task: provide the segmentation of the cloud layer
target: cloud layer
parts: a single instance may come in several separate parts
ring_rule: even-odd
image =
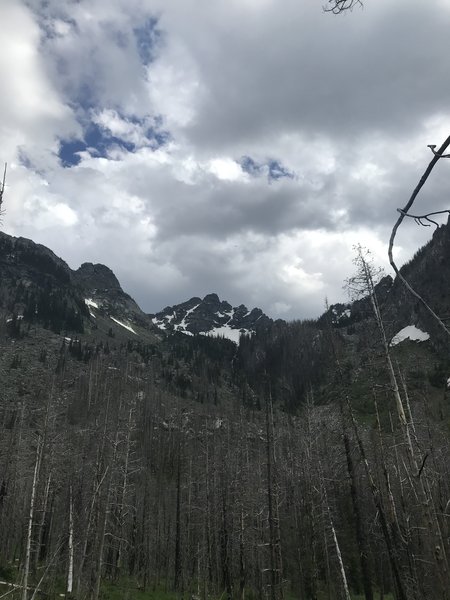
[[[427,144],[440,144],[450,131],[447,41],[450,22],[450,7],[444,0],[415,3],[405,1],[367,0],[365,9],[336,17],[322,11],[320,3],[270,0],[217,0],[205,4],[192,0],[110,0],[45,1],[3,0],[0,6],[2,29],[0,120],[0,160],[9,162],[3,229],[48,245],[74,267],[85,261],[103,262],[113,269],[126,290],[149,312],[212,291],[234,304],[260,305],[270,316],[288,318],[316,317],[322,311],[325,296],[332,302],[343,298],[342,281],[352,273],[352,245],[359,242],[370,247],[380,263],[386,263],[386,246],[397,208],[404,205],[431,156]],[[447,164],[441,164],[418,202],[418,212],[446,207],[449,175]],[[432,232],[407,224],[398,236],[398,260],[407,260]]]

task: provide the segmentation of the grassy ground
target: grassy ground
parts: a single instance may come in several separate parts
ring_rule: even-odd
[[[113,585],[109,583],[103,584],[100,593],[100,600],[181,600],[182,596],[173,592],[168,592],[163,589],[149,590],[144,591],[134,587],[129,583],[125,583]],[[22,594],[20,589],[13,590],[13,588],[0,584],[0,597],[5,596],[9,600],[16,600],[20,598]],[[359,594],[355,595],[352,594],[352,600],[365,600],[364,595]],[[289,593],[285,595],[285,600],[298,600],[296,596]],[[393,594],[384,594],[383,600],[394,600]],[[328,600],[328,594],[320,595],[318,600]],[[187,592],[184,596],[184,600],[190,600],[191,595]],[[374,596],[376,600],[381,598],[379,592],[375,592]],[[211,600],[223,600],[223,596],[220,598],[211,598]],[[54,598],[60,598],[60,594],[56,594]],[[51,596],[46,596],[47,600]]]
[[[128,582],[114,584],[106,583],[102,585],[100,596],[103,600],[176,600],[181,597],[175,593],[168,592],[163,589],[149,590],[144,591],[135,587]]]

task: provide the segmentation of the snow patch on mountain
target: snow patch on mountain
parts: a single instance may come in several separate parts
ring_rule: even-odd
[[[239,341],[241,333],[241,329],[234,329],[231,327],[226,325],[221,327],[217,327],[207,332],[201,332],[202,335],[210,336],[215,337],[224,337],[231,340],[237,344],[239,344]]]
[[[186,311],[186,312],[181,322],[177,327],[177,330],[182,331],[185,333],[189,330],[187,330],[187,325],[186,320],[189,316],[191,314],[201,305],[199,303],[192,308]]]
[[[333,324],[339,324],[343,321],[350,319],[351,315],[351,310],[350,305],[346,304],[347,305],[338,304],[330,306],[331,312],[331,320]]]
[[[90,298],[85,298],[84,301],[87,306],[91,308],[99,309],[99,304]]]
[[[111,316],[109,317],[116,323],[134,334],[137,335],[137,334],[131,326],[124,323]]]
[[[426,341],[431,337],[428,333],[423,331],[414,325],[409,326],[405,327],[396,334],[392,339],[389,346],[395,346],[407,339],[414,341],[421,342]]]
[[[155,317],[153,318],[152,319],[152,323],[157,327],[162,330],[165,330],[166,328],[166,324],[163,320],[159,320]]]

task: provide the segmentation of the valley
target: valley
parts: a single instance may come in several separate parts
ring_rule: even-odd
[[[448,341],[397,282],[385,277],[374,288],[388,342],[385,346],[367,294],[346,305],[332,305],[317,321],[273,321],[258,309],[234,308],[213,294],[146,316],[106,266],[87,263],[74,272],[51,251],[28,240],[0,234],[1,315],[0,322],[0,580],[0,590],[9,597],[98,599],[103,598],[286,598],[311,599],[352,598],[445,599],[448,593],[449,429],[450,422]],[[443,314],[449,290],[450,232],[444,225],[403,271]]]

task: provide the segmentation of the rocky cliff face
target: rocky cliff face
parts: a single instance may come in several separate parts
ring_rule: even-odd
[[[17,317],[29,322],[38,323],[59,332],[64,328],[79,332],[83,331],[83,318],[89,314],[79,289],[73,284],[72,273],[67,264],[46,247],[24,238],[15,238],[0,232],[0,307],[6,314],[6,320]]]
[[[74,280],[85,289],[91,291],[95,290],[102,291],[122,291],[122,289],[119,282],[111,269],[106,266],[101,264],[83,263],[73,274]]]
[[[83,263],[78,270],[72,272],[72,281],[81,288],[86,301],[91,308],[95,307],[118,319],[126,319],[127,321],[134,322],[143,326],[149,326],[149,320],[131,296],[124,292],[118,280],[112,270],[103,264]]]
[[[114,273],[106,266],[99,264],[85,263],[75,272],[61,259],[46,247],[24,238],[16,238],[0,232],[0,308],[6,312],[6,320],[17,316],[25,322],[39,324],[56,332],[69,331],[80,333],[98,326],[97,317],[102,316],[109,325],[116,327],[118,321],[128,323],[132,322],[148,329],[154,329],[150,321],[130,296],[123,291]]]

